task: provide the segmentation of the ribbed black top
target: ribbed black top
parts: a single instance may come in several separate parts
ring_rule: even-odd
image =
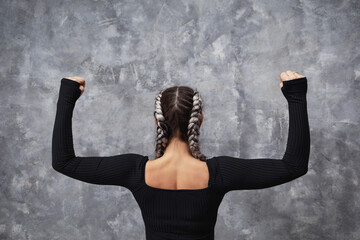
[[[112,156],[102,156],[88,157],[76,156],[73,148],[72,125],[72,118],[74,106],[81,93],[78,82],[65,78],[61,79],[61,83],[53,132],[52,145],[52,167],[57,171],[72,178],[89,183],[103,185],[115,185],[124,187],[130,190],[140,207],[145,226],[146,240],[174,239],[195,240],[213,240],[218,208],[225,194],[233,190],[266,188],[282,184],[297,178],[307,173],[310,148],[310,139],[306,100],[307,84],[307,79],[304,77],[297,79],[283,82],[281,90],[288,102],[289,116],[289,126],[286,150],[282,159],[259,158],[253,159],[246,159],[227,156],[216,156],[206,160],[209,172],[209,182],[208,187],[201,189],[180,189],[176,190],[155,188],[147,185],[144,178],[145,163],[149,160],[148,156],[135,153],[129,153]]]

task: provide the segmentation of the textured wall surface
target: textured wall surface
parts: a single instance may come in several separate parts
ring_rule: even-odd
[[[282,71],[293,70],[308,77],[308,111],[311,137],[310,168],[308,174],[289,183],[263,190],[234,191],[226,195],[220,207],[215,233],[217,239],[359,239],[360,206],[359,179],[360,57],[360,30],[360,1],[215,1],[211,0],[195,1],[40,1],[1,0],[0,5],[0,62],[0,159],[0,239],[113,239],[134,240],[146,238],[140,210],[130,191],[123,187],[94,185],[67,178],[51,168],[51,140],[60,81],[63,76],[83,76],[86,80],[86,88],[76,105],[73,117],[73,130],[75,153],[82,156],[114,155],[119,153],[136,152],[154,158],[155,125],[153,115],[155,95],[159,90],[174,85],[188,85],[200,91],[204,102],[204,121],[201,128],[201,151],[208,156],[225,155],[247,158],[268,157],[281,158],[285,150],[288,130],[288,112],[286,100],[281,92],[279,76]]]

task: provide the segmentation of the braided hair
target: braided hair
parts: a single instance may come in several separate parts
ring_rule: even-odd
[[[202,111],[202,99],[198,91],[186,86],[174,86],[161,91],[155,96],[155,107],[154,116],[157,121],[156,150],[155,148],[156,158],[161,157],[164,153],[168,143],[172,137],[175,137],[175,133],[183,141],[188,143],[190,152],[191,152],[192,156],[202,161],[206,161],[206,156],[201,153],[199,146],[199,140]]]

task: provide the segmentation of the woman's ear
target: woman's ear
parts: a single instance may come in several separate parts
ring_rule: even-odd
[[[204,114],[202,112],[202,118],[200,122],[200,127],[202,123],[204,118]]]

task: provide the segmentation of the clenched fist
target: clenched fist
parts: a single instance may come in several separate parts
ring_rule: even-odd
[[[79,87],[81,91],[80,97],[82,94],[83,94],[85,86],[85,80],[84,78],[75,76],[76,77],[66,77],[66,78],[77,82],[80,83],[80,87]]]
[[[296,72],[288,70],[289,71],[283,72],[280,74],[280,80],[281,80],[280,84],[280,88],[284,87],[283,86],[283,81],[288,81],[304,77],[304,76]]]

